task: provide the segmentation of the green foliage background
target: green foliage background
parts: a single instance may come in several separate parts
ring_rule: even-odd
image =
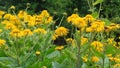
[[[72,15],[70,14],[74,13],[74,9],[76,8],[78,9],[78,13],[82,16],[86,15],[87,14],[92,12],[88,11],[91,9],[88,7],[88,3],[86,2],[89,0],[0,0],[0,10],[8,10],[8,8],[12,5],[16,6],[16,12],[22,9],[25,9],[26,7],[26,3],[30,3],[31,5],[29,9],[28,9],[30,14],[38,13],[44,9],[46,9],[52,14],[57,14],[58,17],[62,17],[61,16],[65,11],[67,14],[68,15]],[[118,23],[120,22],[120,13],[119,15],[120,9],[120,0],[103,0],[102,6],[101,10],[100,17],[104,18],[108,18],[108,19]],[[95,5],[95,9],[98,10],[99,10],[99,3],[96,7]],[[93,0],[95,1],[97,0]]]

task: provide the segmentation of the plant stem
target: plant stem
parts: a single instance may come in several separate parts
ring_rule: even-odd
[[[81,68],[80,57],[81,59],[80,54],[80,50],[81,46],[80,48],[81,44],[81,42],[82,32],[80,28],[80,33],[78,33],[76,38],[78,50],[77,55],[77,61],[76,68]]]
[[[16,48],[16,58],[18,65],[19,68],[20,66],[20,58],[19,60],[20,55],[19,57],[20,48],[18,44],[18,40],[19,39],[15,38],[16,46],[15,44]]]
[[[62,19],[61,19],[59,24],[58,27],[60,26],[64,18],[64,17],[63,15]]]
[[[104,68],[104,59],[103,57],[102,68]]]
[[[81,64],[80,66],[80,46],[79,44],[78,49],[77,60],[77,66],[75,67],[80,68]]]
[[[100,11],[101,11],[102,3],[100,3],[100,5],[98,13],[98,17],[99,19]]]

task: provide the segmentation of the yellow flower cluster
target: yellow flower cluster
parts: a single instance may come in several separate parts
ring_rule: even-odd
[[[18,14],[14,15],[10,14],[11,13],[6,13],[6,15],[4,11],[0,11],[0,16],[1,16],[5,19],[0,23],[4,25],[5,25],[5,29],[8,30],[12,31],[10,32],[10,36],[15,37],[30,36],[34,34],[32,33],[40,33],[45,34],[48,32],[42,28],[38,28],[41,27],[43,26],[41,25],[45,25],[46,26],[52,22],[53,20],[52,15],[51,17],[47,10],[43,10],[40,14],[36,15],[38,14],[31,15],[26,12],[27,11],[20,10]],[[31,32],[31,29],[29,28],[34,27],[34,30],[33,28]]]
[[[2,17],[5,13],[5,12],[0,10],[0,19],[2,19]]]
[[[114,38],[108,38],[107,41],[109,44],[113,44],[114,42]]]
[[[22,34],[20,30],[18,29],[14,29],[10,32],[10,36],[17,38],[16,37],[18,38],[22,36]]]
[[[114,57],[109,57],[109,60],[116,62],[120,62],[120,58]]]
[[[46,34],[48,32],[44,29],[40,28],[36,29],[32,32],[42,34]]]
[[[84,19],[84,18],[79,17],[79,15],[75,14],[73,14],[67,18],[67,21],[70,22],[75,26],[79,28],[82,28],[87,26],[87,24]]]
[[[20,30],[18,29],[14,29],[10,32],[10,36],[17,38],[19,38],[25,36],[29,36],[33,35],[33,32],[29,29]]]
[[[90,27],[86,28],[86,32],[103,32],[104,30],[104,22],[98,20],[93,22],[92,22]]]
[[[81,45],[83,45],[88,42],[88,39],[84,37],[82,37],[81,40]]]
[[[92,60],[90,61],[97,62],[100,60],[98,57],[94,56],[90,59]]]
[[[4,45],[5,45],[6,41],[2,39],[0,39],[0,47]]]
[[[113,68],[120,68],[120,63],[118,63],[114,65]]]
[[[62,36],[66,36],[68,33],[68,29],[64,27],[58,27],[55,31],[55,35]]]
[[[73,39],[71,38],[67,38],[66,41],[68,43],[72,43],[73,41]]]
[[[84,19],[87,23],[88,22],[89,25],[91,23],[94,22],[95,18],[94,18],[89,14],[85,16]]]
[[[105,32],[109,32],[120,28],[120,25],[119,24],[111,23],[110,25],[106,26],[105,27]]]
[[[23,36],[29,36],[33,35],[33,32],[29,29],[24,29],[22,32]]]
[[[91,44],[91,46],[93,46],[96,50],[101,52],[102,50],[103,52],[103,44],[101,42],[97,41],[93,41]]]
[[[9,25],[10,26],[11,24],[11,28],[14,28],[14,26],[18,28],[16,29],[23,28],[23,26],[26,27],[37,26],[43,24],[47,24],[51,23],[53,19],[52,16],[50,16],[47,10],[44,10],[40,13],[42,14],[35,15],[31,16],[33,15],[30,15],[26,12],[22,10],[18,12],[20,13],[17,14],[17,16],[10,14],[9,13],[5,14],[3,18],[4,18],[4,21],[2,23],[6,25],[6,29],[10,29]]]
[[[87,55],[86,55],[82,57],[82,59],[85,63],[86,62],[88,61],[87,57],[89,56]]]

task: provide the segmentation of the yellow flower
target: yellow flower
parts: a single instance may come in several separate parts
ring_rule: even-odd
[[[113,44],[114,38],[108,38],[107,42],[110,44]]]
[[[120,28],[119,25],[119,24],[112,23],[108,26],[110,26],[112,30],[114,30]]]
[[[44,68],[48,68],[45,66],[41,67]]]
[[[11,23],[7,23],[5,27],[5,29],[16,29],[16,26]]]
[[[91,46],[93,46],[96,50],[101,51],[103,51],[103,44],[101,42],[97,41],[93,41],[91,44]]]
[[[43,17],[41,16],[35,16],[35,25],[42,24],[43,22]]]
[[[59,36],[66,36],[68,33],[68,29],[64,27],[59,27],[55,30],[55,34]]]
[[[16,38],[17,36],[17,38],[23,36],[20,30],[18,29],[13,29],[10,33],[11,36]]]
[[[111,57],[113,55],[111,54],[107,54],[108,57]]]
[[[63,46],[58,46],[54,49],[57,50],[61,50],[65,47]]]
[[[95,47],[100,46],[98,47],[103,47],[103,44],[101,42],[97,41],[94,41],[90,44]]]
[[[2,39],[0,39],[0,47],[3,45],[5,45],[6,41]]]
[[[49,16],[51,17],[48,17],[46,22],[44,23],[47,24],[48,24],[52,22],[53,21],[53,17]]]
[[[109,32],[113,29],[109,26],[105,26],[105,30],[104,28],[105,32]]]
[[[2,17],[5,13],[5,12],[0,10],[0,20]]]
[[[90,27],[87,27],[86,30],[86,32],[94,32],[94,29]]]
[[[93,28],[95,32],[103,32],[104,30],[104,22],[98,20],[96,21],[91,24],[91,28]]]
[[[17,15],[20,19],[22,19],[28,14],[24,11],[22,10],[21,9]]]
[[[77,14],[73,14],[67,18],[67,19],[68,24],[69,22],[73,22],[74,19],[79,17],[79,15]]]
[[[58,34],[57,36],[56,34],[52,36],[52,40],[56,40],[57,37],[58,39]]]
[[[71,43],[73,42],[73,39],[72,38],[68,38],[67,37],[66,42]]]
[[[120,58],[114,57],[109,57],[109,60],[112,61],[116,62],[120,62]]]
[[[3,18],[5,19],[9,19],[12,15],[10,14],[5,14]]]
[[[82,60],[85,62],[87,62],[88,61],[87,56],[87,55],[83,57],[82,56]]]
[[[26,29],[22,31],[23,36],[29,36],[33,35],[32,31],[30,29]]]
[[[88,42],[88,39],[84,37],[82,37],[81,40],[81,45],[83,45]]]
[[[34,26],[38,23],[35,21],[35,16],[31,16],[33,17],[30,17],[30,19],[25,20],[28,21],[28,26]],[[36,23],[35,24],[35,22],[36,22]]]
[[[15,10],[15,6],[14,7],[13,5],[9,8]]]
[[[77,46],[76,40],[73,40],[72,42],[72,46],[75,47]]]
[[[118,63],[114,65],[113,68],[120,68],[120,63]]]
[[[94,55],[91,59],[91,61],[96,62],[100,61],[99,60],[99,58],[95,56]]]
[[[42,53],[40,51],[36,51],[35,55],[36,53],[36,56],[38,56]]]
[[[0,29],[0,34],[2,31],[2,29]]]
[[[89,14],[85,16],[84,19],[85,21],[91,23],[95,20],[92,16],[92,15]]]
[[[50,16],[47,10],[43,10],[40,15],[44,17],[49,17]]]
[[[78,17],[74,19],[72,23],[73,25],[79,28],[82,28],[87,26],[87,24],[83,19],[83,18]]]
[[[45,34],[47,33],[47,31],[41,28],[37,28],[39,29],[36,29],[33,31],[34,33]]]

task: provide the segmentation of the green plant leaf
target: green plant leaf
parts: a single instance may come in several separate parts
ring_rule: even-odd
[[[62,65],[57,62],[52,62],[52,67],[55,68],[63,68],[63,65]]]
[[[107,45],[105,53],[108,54],[115,54],[116,52],[116,51],[115,47],[111,45]]]
[[[60,52],[59,51],[55,51],[47,55],[48,60],[49,59],[60,56]]]
[[[98,4],[103,2],[105,0],[98,0],[93,3],[94,6]]]
[[[103,18],[100,20],[104,21],[106,26],[111,24],[111,21],[106,18]]]
[[[94,18],[98,18],[99,15],[98,12],[94,12],[91,14]]]

